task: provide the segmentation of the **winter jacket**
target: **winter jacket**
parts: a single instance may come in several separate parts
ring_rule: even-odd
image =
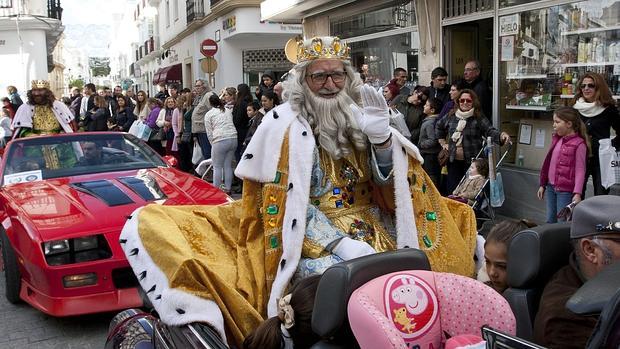
[[[618,110],[615,106],[606,107],[603,112],[598,115],[591,117],[586,117],[582,115],[581,118],[585,125],[588,135],[591,136],[591,143],[592,155],[598,164],[598,159],[599,141],[602,139],[610,138],[610,128],[614,129],[617,135],[620,134],[620,116]],[[615,146],[619,146],[618,141],[620,138],[616,137],[611,143]]]
[[[437,89],[433,86],[429,87],[429,99],[434,98],[442,101],[442,104],[446,105],[445,104],[450,101],[450,95],[449,93],[450,89],[450,85],[446,84],[443,89]]]
[[[209,140],[211,144],[224,140],[233,138],[237,140],[237,132],[233,122],[232,109],[224,108],[224,110],[214,107],[206,113],[204,120],[205,129]]]
[[[274,86],[278,83],[277,82],[275,78],[275,75],[270,71],[265,71],[262,76],[266,76],[271,78],[273,82],[270,86],[266,86],[263,82],[262,78],[261,76],[261,81],[259,85],[259,89],[255,94],[258,100],[260,101],[263,94],[267,91],[273,91]]]
[[[85,121],[87,120],[86,127],[87,131],[108,131],[107,121],[111,118],[110,111],[106,108],[99,108],[94,111],[96,112],[92,112],[87,113],[87,117]]]
[[[128,132],[130,127],[136,119],[136,117],[133,113],[133,108],[129,107],[128,107],[123,110],[119,111],[117,115],[115,120],[115,124],[119,127],[118,131]]]
[[[411,142],[417,145],[419,141],[420,128],[423,115],[423,106],[416,106],[407,102],[408,96],[402,95],[398,95],[393,101],[393,105],[395,105],[398,111],[403,114],[405,118],[405,122],[411,134]]]
[[[462,144],[464,159],[466,163],[470,163],[471,160],[476,157],[482,148],[483,139],[491,136],[494,143],[499,144],[500,131],[493,127],[488,119],[481,114],[479,117],[473,116],[468,118],[465,127],[462,132],[463,139]],[[452,112],[437,122],[435,131],[437,139],[445,139],[450,136],[449,141],[450,162],[454,161],[456,154],[456,144],[451,138],[452,134],[456,131],[459,119]]]
[[[195,105],[192,114],[192,123],[191,127],[192,133],[205,133],[205,129],[204,122],[205,115],[211,108],[209,101],[209,97],[216,93],[210,91],[201,96],[196,96],[193,105]],[[196,100],[198,101],[196,104]]]
[[[419,139],[418,146],[421,154],[437,154],[441,151],[441,147],[435,134],[435,124],[437,120],[437,115],[433,115],[425,118],[422,122],[420,129]]]
[[[475,80],[470,83],[466,83],[466,88],[473,90],[476,94],[480,102],[482,109],[483,114],[492,122],[492,93],[489,87],[487,82],[483,80],[479,75]]]
[[[583,185],[583,183],[575,183],[577,170],[584,172],[579,176],[582,180],[585,176],[585,163],[577,164],[577,151],[580,145],[585,145],[585,141],[576,133],[571,135],[563,137],[556,134],[553,135],[551,147],[543,163],[540,174],[540,186],[544,186],[550,182],[549,173],[553,151],[556,146],[561,146],[561,152],[556,164],[555,177],[553,181],[554,190],[560,192],[581,193]]]

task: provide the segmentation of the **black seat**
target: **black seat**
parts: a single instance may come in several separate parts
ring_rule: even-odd
[[[570,245],[570,222],[544,225],[519,232],[513,238],[508,248],[507,281],[509,287],[503,294],[509,303],[514,313],[517,324],[517,337],[532,341],[534,320],[538,310],[540,298],[546,284],[556,271],[568,263],[568,259],[572,249]]]
[[[620,344],[620,262],[617,262],[612,265],[607,267],[591,279],[586,282],[569,300],[566,305],[569,310],[580,315],[585,315],[600,314],[598,322],[587,344],[587,349],[602,348],[617,348]]]
[[[406,270],[430,270],[430,264],[424,252],[420,250],[410,248],[375,254],[340,263],[328,268],[323,275],[319,283],[316,295],[312,318],[312,330],[324,339],[313,345],[312,349],[325,349],[346,348],[351,343],[355,343],[347,318],[347,306],[351,293],[367,282],[377,277],[394,272]]]

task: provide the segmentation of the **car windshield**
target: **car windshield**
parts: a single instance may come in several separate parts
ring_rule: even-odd
[[[7,155],[3,175],[3,185],[12,184],[21,182],[88,174],[129,170],[166,166],[165,162],[149,147],[131,135],[119,133],[112,133],[108,134],[77,134],[69,136],[35,137],[15,140],[10,146]]]

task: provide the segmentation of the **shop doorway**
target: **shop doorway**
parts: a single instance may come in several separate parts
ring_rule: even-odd
[[[445,41],[445,66],[448,72],[451,81],[462,79],[464,67],[468,59],[473,58],[479,60],[481,64],[481,75],[491,87],[493,79],[493,19],[489,18],[444,27]]]

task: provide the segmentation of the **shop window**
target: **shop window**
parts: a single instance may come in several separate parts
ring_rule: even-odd
[[[330,18],[330,31],[331,35],[347,38],[376,33],[389,30],[409,27],[416,24],[415,7],[415,2],[409,0],[401,1],[390,1],[388,5],[383,4],[381,8],[370,9],[362,13],[358,13],[344,17]],[[359,8],[359,5],[354,5]]]
[[[408,84],[410,88],[416,85],[418,78],[417,74],[418,68],[418,51],[417,40],[413,40],[418,36],[418,32],[410,32],[373,39],[350,42],[352,64],[357,71],[364,73],[367,82],[377,88],[386,85],[392,78],[394,69],[400,67],[405,69],[408,73]]]
[[[0,0],[0,8],[12,8],[12,0]]]
[[[503,129],[515,137],[517,143],[511,158],[516,165],[535,170],[540,168],[550,144],[552,131],[552,111],[559,106],[573,104],[575,84],[586,70],[602,74],[616,100],[620,97],[620,1],[608,0],[590,0],[517,13],[499,17],[499,98],[500,119]],[[503,5],[528,2],[527,1],[500,1]]]

